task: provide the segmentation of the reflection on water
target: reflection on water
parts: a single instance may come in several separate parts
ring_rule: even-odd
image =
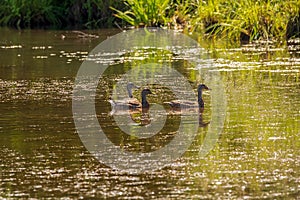
[[[1,29],[0,50],[0,154],[0,197],[40,198],[45,197],[86,198],[164,198],[205,199],[247,198],[296,199],[299,193],[300,178],[300,109],[300,65],[299,48],[272,48],[266,53],[261,47],[254,45],[241,48],[224,49],[218,48],[212,50],[212,59],[200,61],[201,65],[191,66],[180,58],[172,59],[173,55],[167,53],[159,59],[172,60],[172,66],[187,77],[192,83],[193,88],[202,81],[204,69],[221,73],[226,93],[227,102],[226,119],[223,131],[218,139],[217,145],[204,157],[199,156],[199,149],[203,148],[204,141],[210,139],[209,128],[214,121],[212,116],[213,110],[218,108],[213,95],[217,96],[213,87],[218,87],[217,82],[210,81],[205,83],[214,90],[204,93],[203,98],[207,105],[201,117],[203,121],[211,124],[199,128],[197,137],[185,155],[169,166],[150,173],[130,174],[113,170],[97,161],[83,146],[76,132],[72,116],[71,98],[75,76],[82,61],[90,50],[107,37],[118,32],[117,30],[107,30],[95,32],[100,38],[78,38],[72,33],[53,31],[16,31]],[[108,68],[96,97],[97,117],[107,136],[113,143],[129,151],[153,151],[168,143],[175,135],[181,118],[178,114],[167,115],[167,124],[157,136],[140,140],[134,136],[122,133],[109,113],[112,110],[108,101],[117,79],[128,70],[140,65],[139,57],[143,53],[139,52],[135,56],[125,54],[126,62],[120,62]],[[156,94],[148,97],[150,102],[159,104],[174,98],[172,92],[159,85],[148,85]],[[148,118],[140,113],[132,113],[137,124],[147,123]],[[133,93],[139,98],[139,89]],[[138,125],[132,124],[133,133]],[[208,69],[212,62],[215,67]]]

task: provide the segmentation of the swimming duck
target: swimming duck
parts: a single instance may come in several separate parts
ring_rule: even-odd
[[[138,101],[137,99],[133,97],[133,95],[132,90],[136,88],[139,88],[139,86],[136,86],[134,83],[130,82],[129,82],[126,87],[128,93],[128,97],[121,100],[109,100],[110,103],[113,104],[111,103],[115,104],[119,104],[129,101],[129,100],[134,101]]]
[[[151,89],[143,89],[141,93],[141,97],[142,101],[141,104],[137,99],[133,98],[126,99],[122,101],[120,99],[119,101],[109,100],[113,109],[130,109],[145,108],[149,108],[150,105],[147,100],[147,95],[153,93],[149,90]]]
[[[197,90],[198,94],[198,100],[197,102],[193,101],[183,100],[174,100],[170,102],[165,102],[168,104],[174,109],[178,109],[193,108],[199,108],[203,110],[204,108],[204,102],[202,98],[202,92],[205,88],[205,90],[211,90],[206,86],[207,85],[201,84],[199,85]]]

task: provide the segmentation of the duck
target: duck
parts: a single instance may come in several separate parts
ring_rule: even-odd
[[[120,110],[133,109],[137,109],[139,108],[146,109],[150,107],[149,101],[148,103],[147,99],[147,95],[152,93],[150,89],[147,88],[142,90],[141,95],[142,102],[139,102],[136,98],[132,98],[121,100],[116,101],[112,100],[109,100],[110,103],[114,111],[115,110]]]
[[[205,90],[211,90],[204,84],[199,84],[197,89],[198,95],[198,100],[197,102],[193,101],[183,100],[175,100],[168,102],[164,102],[171,106],[171,108],[176,109],[183,109],[196,108],[200,108],[198,109],[203,110],[204,108],[204,102],[202,98],[202,91]]]
[[[138,101],[137,99],[133,97],[133,93],[132,90],[136,88],[139,88],[139,86],[136,86],[134,83],[130,82],[129,82],[126,87],[128,95],[129,96],[121,100],[111,100],[111,99],[108,101],[112,104],[121,104],[119,103],[130,101],[128,100],[135,101],[133,100]]]

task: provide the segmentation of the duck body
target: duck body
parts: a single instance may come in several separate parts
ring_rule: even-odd
[[[129,109],[127,108],[132,109],[139,108],[141,107],[141,103],[135,98],[126,98],[128,99],[118,100],[109,100],[110,103],[113,108],[120,109]]]
[[[143,89],[141,93],[141,96],[142,102],[139,102],[137,99],[133,98],[129,98],[121,100],[115,100],[117,101],[111,100],[109,100],[110,103],[114,111],[115,110],[127,110],[138,109],[140,108],[145,109],[149,108],[150,105],[147,100],[147,95],[153,93],[149,90],[151,89]]]
[[[195,108],[199,107],[198,103],[196,102],[184,100],[174,100],[170,102],[165,102],[173,108],[183,109],[186,108]]]
[[[202,92],[205,88],[205,90],[209,90],[209,89],[206,85],[202,84],[199,85],[197,90],[198,94],[198,101],[179,100],[174,100],[169,102],[165,102],[169,105],[174,109],[184,109],[195,108],[199,108],[203,109],[204,107],[204,102],[202,98]]]
[[[133,93],[132,90],[139,87],[134,84],[131,82],[129,82],[126,87],[128,93],[128,97],[121,100],[112,100],[110,99],[109,101],[112,107],[120,107],[129,108],[127,107],[133,108],[138,107],[140,103],[137,99],[133,97]]]

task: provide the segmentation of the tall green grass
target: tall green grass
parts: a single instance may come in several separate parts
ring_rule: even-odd
[[[262,38],[263,39],[268,39],[281,38],[285,36],[286,26],[290,17],[294,14],[290,7],[295,7],[298,1],[262,0],[258,1],[250,0],[231,1],[231,3],[223,0],[219,0],[213,8],[210,3],[209,6],[198,5],[198,13],[195,17],[196,20],[205,18],[204,23],[205,24],[207,18],[210,19],[211,24],[206,24],[206,28],[207,32],[216,34],[233,39],[244,39],[253,40]],[[206,13],[200,11],[203,10],[210,10]],[[207,2],[214,2],[210,0]]]
[[[206,35],[212,37],[216,36],[221,38],[225,37],[234,40],[245,40],[250,41],[260,39],[280,39],[286,36],[288,22],[292,19],[299,15],[300,1],[296,0],[283,1],[279,0],[191,0],[184,1],[176,0],[141,0],[123,0],[127,6],[126,10],[122,11],[112,8],[115,12],[115,15],[131,25],[136,26],[144,25],[149,26],[165,26],[186,29],[193,31],[202,32]],[[292,33],[292,35],[297,33]]]
[[[111,8],[116,12],[115,16],[124,20],[130,24],[130,25],[138,27],[139,26],[156,26],[165,25],[169,23],[170,19],[168,15],[170,11],[171,5],[170,7],[171,1],[169,0],[141,0],[143,1],[137,0],[125,0],[124,3],[127,6],[128,10],[124,11],[125,12],[119,10],[112,7]]]
[[[207,35],[211,37],[215,36],[224,37],[235,40],[246,40],[250,41],[260,39],[282,39],[286,34],[286,26],[289,20],[299,12],[300,5],[298,0],[285,1],[275,0],[238,0],[234,1],[220,0],[207,0],[205,1],[195,1],[196,6],[196,11],[192,18],[193,30],[203,30]]]
[[[277,39],[299,37],[300,23],[300,0],[289,0],[285,1],[279,0],[184,0],[123,0],[119,1],[113,0],[67,0],[63,1],[59,0],[0,0],[0,26],[10,26],[18,28],[70,28],[89,29],[115,26],[115,23],[129,25],[137,27],[144,26],[155,26],[186,30],[190,32],[200,32],[207,36],[211,37],[226,38],[234,40],[245,40],[250,41],[260,39]]]

